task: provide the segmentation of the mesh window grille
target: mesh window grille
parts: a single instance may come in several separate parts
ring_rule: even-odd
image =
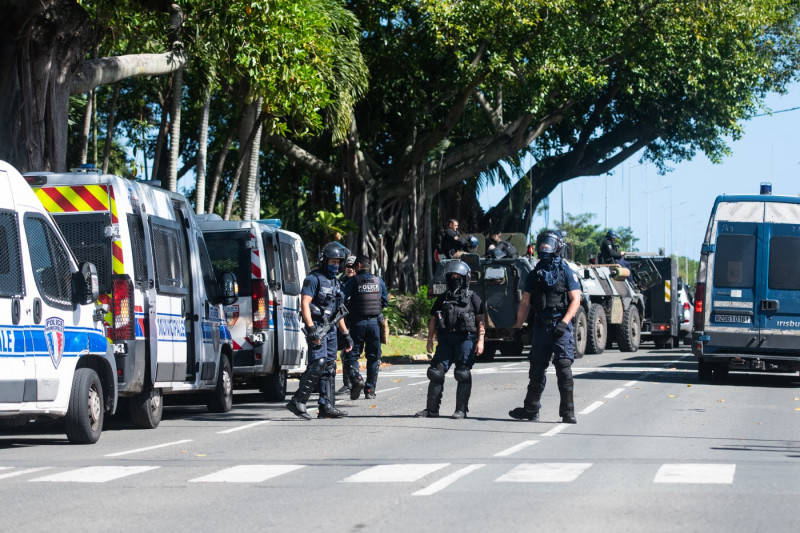
[[[185,288],[183,277],[183,267],[181,259],[181,241],[179,231],[169,227],[153,224],[152,228],[155,266],[158,286],[159,290],[181,289]]]
[[[226,272],[232,272],[236,276],[239,287],[239,296],[251,296],[251,252],[247,245],[249,238],[249,232],[237,232],[233,233],[223,232],[208,232],[204,237],[215,273],[219,276]]]
[[[31,260],[31,264],[38,287],[44,299],[51,305],[64,308],[72,306],[71,287],[72,275],[66,249],[60,243],[53,228],[49,225],[45,219],[38,217],[26,217],[24,223]]]
[[[290,243],[280,242],[281,252],[281,262],[284,279],[284,293],[291,295],[298,295],[301,291],[301,284],[302,280],[299,279],[299,273],[296,267],[298,256],[294,247]]]
[[[16,213],[2,212],[0,216],[0,297],[8,297],[23,294],[22,269],[20,258],[19,236]]]
[[[134,263],[134,279],[137,281],[145,281],[148,279],[146,257],[145,235],[141,216],[135,215],[128,215],[128,224],[131,237],[132,252]]]
[[[200,254],[202,276],[206,292],[206,298],[211,302],[217,303],[221,300],[220,289],[216,279],[213,267],[204,241],[202,238],[198,237],[197,241]]]
[[[75,256],[79,262],[92,262],[97,269],[100,293],[111,293],[112,263],[111,238],[105,236],[105,227],[111,224],[108,215],[99,214],[91,215],[58,215],[54,217]]]

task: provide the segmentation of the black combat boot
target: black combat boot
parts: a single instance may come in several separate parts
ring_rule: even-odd
[[[539,404],[529,405],[531,404],[527,404],[523,407],[519,407],[515,408],[508,413],[510,417],[518,420],[533,421],[539,421],[539,412],[540,408]]]
[[[311,415],[307,414],[306,404],[310,396],[313,389],[317,386],[324,371],[325,365],[324,360],[319,359],[309,363],[308,367],[301,377],[298,389],[286,407],[290,411],[297,416],[305,420],[311,420]]]
[[[347,412],[336,408],[332,405],[326,404],[320,404],[318,414],[318,418],[340,418],[345,417],[349,414]]]
[[[469,382],[459,382],[457,386],[456,397],[456,409],[451,418],[454,419],[463,419],[467,417],[468,410],[468,404],[471,393],[472,384],[470,380]]]
[[[560,393],[560,414],[563,423],[576,424],[577,422],[575,415],[574,407],[573,392],[572,390],[562,390]]]
[[[443,383],[436,381],[430,381],[429,384],[426,409],[423,410],[416,413],[415,417],[429,417],[431,418],[439,416],[439,409],[443,392]]]
[[[350,399],[355,400],[359,399],[361,393],[365,387],[365,383],[363,379],[360,375],[356,375],[351,378],[351,382]]]
[[[540,402],[541,396],[545,388],[541,383],[541,379],[537,373],[529,372],[530,379],[525,399],[522,407],[518,407],[508,412],[509,416],[518,420],[535,421],[539,421],[539,413],[541,406]]]

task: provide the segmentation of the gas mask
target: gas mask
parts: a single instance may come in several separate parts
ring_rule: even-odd
[[[461,279],[454,276],[448,276],[446,281],[447,287],[449,291],[454,292],[460,288],[461,288]]]

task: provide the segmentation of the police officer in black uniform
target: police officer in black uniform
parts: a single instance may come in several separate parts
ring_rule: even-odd
[[[458,383],[456,393],[456,408],[451,418],[462,419],[467,416],[472,385],[471,370],[476,356],[483,354],[485,330],[484,322],[485,308],[479,296],[468,288],[470,269],[467,264],[459,260],[449,261],[445,269],[447,291],[438,296],[432,307],[428,330],[427,352],[433,351],[434,333],[439,338],[435,353],[427,373],[429,383],[426,408],[416,413],[415,417],[438,417],[443,391],[445,376],[451,365],[455,365],[454,376]]]
[[[477,247],[478,243],[477,238],[473,236],[468,239],[462,237],[458,230],[459,224],[455,218],[448,221],[448,228],[443,231],[440,241],[439,250],[444,257],[441,258],[454,258],[461,252],[468,251]]]
[[[538,235],[536,245],[539,261],[526,278],[522,298],[519,305],[515,327],[522,328],[532,306],[534,310],[534,325],[531,351],[529,355],[530,366],[527,392],[523,405],[510,411],[509,415],[514,419],[535,421],[539,419],[540,401],[546,382],[546,370],[552,358],[556,371],[560,400],[559,414],[564,423],[576,423],[573,394],[574,382],[571,369],[574,359],[574,342],[572,320],[580,305],[581,290],[577,275],[559,255],[566,247],[559,232],[547,230]]]
[[[615,240],[619,238],[619,234],[613,230],[608,230],[605,239],[600,243],[599,262],[602,264],[614,264],[623,257],[624,253],[619,250],[619,246],[615,244]]]
[[[338,242],[330,242],[323,247],[318,268],[312,271],[304,280],[301,292],[301,314],[308,333],[309,359],[308,367],[301,377],[298,389],[286,406],[292,413],[306,420],[312,419],[305,406],[315,386],[319,383],[319,418],[338,418],[348,415],[335,407],[335,380],[337,345],[337,326],[343,335],[348,346],[345,351],[352,349],[353,343],[343,319],[338,321],[325,335],[320,335],[320,326],[331,321],[343,303],[343,296],[336,276],[349,251]]]
[[[340,360],[342,364],[342,372],[343,386],[335,392],[337,396],[349,395],[351,391],[351,384],[349,375],[345,364],[346,360],[345,351],[346,343],[343,336],[340,331],[337,338],[338,346],[340,349]],[[340,283],[344,286],[349,279],[355,275],[355,256],[348,256],[345,262],[345,272],[340,274],[339,279]],[[349,331],[349,317],[345,317],[345,322]]]
[[[490,258],[500,259],[501,258],[518,258],[519,256],[518,252],[515,246],[508,241],[501,239],[501,232],[491,232],[489,236],[488,244],[486,252],[486,256]]]
[[[388,305],[388,292],[382,279],[371,273],[371,259],[365,255],[359,255],[356,260],[356,275],[348,280],[343,289],[346,304],[350,312],[348,322],[353,340],[353,349],[346,355],[345,369],[349,376],[351,385],[350,398],[356,401],[363,389],[366,399],[374,399],[380,365],[381,350],[379,317],[382,313],[382,309]],[[363,350],[366,354],[367,378],[365,382],[359,371],[359,358]]]

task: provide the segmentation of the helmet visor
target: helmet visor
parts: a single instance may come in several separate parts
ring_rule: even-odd
[[[544,253],[555,254],[558,248],[558,242],[556,237],[552,235],[547,235],[541,238],[537,244],[537,252]]]

